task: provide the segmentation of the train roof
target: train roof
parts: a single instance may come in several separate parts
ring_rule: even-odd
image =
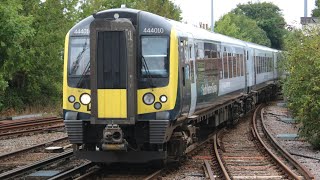
[[[219,42],[232,44],[240,46],[246,46],[246,44],[242,41],[238,39],[233,38],[220,34],[212,32],[207,31],[207,30],[195,27],[189,24],[186,24],[172,20],[168,19],[169,22],[179,31],[180,31],[192,34],[194,37],[195,38],[200,39],[204,39],[211,40]]]
[[[136,14],[140,12],[141,10],[134,9],[128,8],[116,8],[112,9],[109,9],[100,11],[92,15],[95,16],[101,15],[103,14],[113,12],[118,12],[116,13],[122,12]]]
[[[75,25],[71,30],[71,34],[74,34],[75,29],[89,28],[89,23],[96,17],[105,18],[107,13],[109,17],[111,12],[115,12],[120,13],[127,17],[134,14],[138,14],[142,13],[144,16],[157,17],[159,18],[153,20],[159,20],[159,23],[163,23],[167,22],[171,25],[178,30],[179,35],[182,35],[188,37],[192,36],[197,39],[209,40],[221,43],[223,45],[228,45],[232,44],[234,46],[243,47],[247,47],[265,51],[279,52],[278,50],[274,49],[264,46],[249,42],[248,42],[231,37],[220,34],[219,33],[211,32],[207,30],[195,27],[189,24],[185,24],[180,22],[165,18],[161,16],[148,12],[135,9],[127,8],[118,8],[114,9],[109,9],[98,12],[84,19]],[[137,23],[137,19],[133,19],[134,23]],[[80,34],[75,34],[78,35]]]
[[[172,20],[168,19],[168,20],[177,30],[188,33],[192,34],[195,38],[209,40],[220,42],[221,42],[222,46],[224,44],[230,44],[238,46],[247,47],[265,51],[279,52],[279,50],[274,49],[264,46],[250,42],[248,42],[238,39],[224,35],[215,32],[211,32],[207,30],[192,26],[193,25],[186,24]]]
[[[264,46],[250,42],[246,42],[247,46],[251,48],[262,50],[276,52],[280,51],[279,50],[273,49],[269,47]]]

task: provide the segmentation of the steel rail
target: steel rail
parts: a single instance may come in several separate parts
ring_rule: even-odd
[[[208,160],[204,160],[204,164],[207,172],[209,176],[210,180],[214,180],[215,179],[214,175],[212,171],[211,165],[210,165]]]
[[[52,143],[55,143],[61,141],[66,140],[69,138],[67,137],[62,137],[64,138],[57,139],[53,141],[49,141],[44,143],[39,144],[29,147],[23,149],[19,149],[19,150],[8,153],[1,155],[0,156],[0,160],[2,160],[11,156],[14,156],[21,153],[26,152],[33,149],[42,147]]]
[[[83,164],[82,165],[69,170],[59,174],[55,176],[48,179],[49,180],[55,180],[68,179],[77,174],[83,172],[88,169],[95,166],[95,164],[91,162],[87,162]]]
[[[46,118],[40,118],[42,119],[38,118],[31,119],[17,120],[11,120],[8,122],[2,122],[0,127],[2,128],[3,127],[7,127],[19,125],[28,124],[37,122],[41,122],[54,120],[58,120],[58,119],[62,120],[62,118],[56,117],[48,117]]]
[[[31,171],[42,167],[57,161],[60,160],[68,158],[72,156],[73,156],[73,150],[69,150],[65,152],[64,152],[46,159],[41,160],[15,169],[0,174],[0,179],[14,178],[15,177]]]
[[[40,132],[47,131],[51,129],[59,128],[64,127],[64,124],[60,124],[62,125],[49,126],[44,128],[44,127],[33,129],[26,130],[20,131],[11,132],[7,133],[0,133],[0,137],[9,136],[22,134],[34,132]]]
[[[218,151],[217,140],[218,137],[215,134],[214,139],[214,152],[220,168],[222,172],[225,179],[230,180],[231,180],[231,179],[226,169],[226,168],[223,163]]]
[[[163,170],[163,169],[159,170],[158,170],[153,173],[142,180],[150,180],[154,179],[158,176],[160,175]]]
[[[252,117],[253,127],[253,131],[259,142],[264,148],[266,151],[278,165],[282,167],[282,168],[291,178],[296,179],[302,179],[298,176],[286,165],[271,151],[263,141],[258,132],[257,125],[257,114],[260,109],[261,109],[262,105],[261,103],[256,109],[254,112],[253,119]]]
[[[37,121],[28,123],[26,124],[15,125],[5,126],[7,127],[2,126],[0,127],[0,131],[7,131],[26,128],[32,126],[38,126],[51,124],[58,123],[63,123],[63,120],[61,119],[55,119],[53,120],[48,120],[40,122]]]
[[[96,173],[100,170],[102,169],[100,168],[96,168],[98,169],[95,169],[91,171],[76,178],[73,180],[76,180],[89,179],[89,175],[90,176]]]
[[[261,111],[261,118],[263,130],[265,133],[267,137],[271,142],[277,149],[286,159],[287,160],[296,168],[301,172],[306,179],[315,179],[314,175],[300,163],[286,150],[280,145],[279,144],[276,139],[272,136],[270,132],[264,123],[264,115],[263,117],[264,111],[264,107]]]

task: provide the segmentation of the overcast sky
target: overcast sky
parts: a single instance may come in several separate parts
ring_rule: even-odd
[[[215,21],[219,20],[223,15],[229,12],[236,7],[236,5],[240,3],[244,4],[250,1],[253,2],[271,2],[278,6],[281,9],[287,24],[297,26],[299,26],[300,22],[300,17],[304,17],[304,0],[214,0],[214,17]],[[211,21],[211,0],[172,0],[175,4],[179,5],[182,10],[183,21],[185,21],[190,24],[199,25],[199,22],[207,23],[210,27]],[[312,15],[311,14],[311,10],[315,8],[315,0],[308,0],[308,16]]]

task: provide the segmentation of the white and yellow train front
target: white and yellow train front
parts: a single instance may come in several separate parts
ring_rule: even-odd
[[[96,162],[145,162],[157,159],[163,159],[167,156],[164,144],[169,140],[173,130],[171,126],[172,120],[176,119],[180,111],[179,95],[178,60],[178,39],[174,29],[164,18],[150,13],[131,9],[122,8],[103,11],[95,14],[81,21],[70,30],[66,37],[65,43],[63,101],[64,117],[67,131],[70,141],[74,145],[75,153],[78,157],[89,159]]]

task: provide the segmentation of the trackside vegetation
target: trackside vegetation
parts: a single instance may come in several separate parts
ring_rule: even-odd
[[[302,30],[296,30],[289,35],[285,40],[285,49],[284,53],[285,61],[282,61],[282,67],[288,75],[283,81],[283,91],[288,100],[288,106],[297,120],[301,121],[300,134],[306,138],[315,148],[320,148],[320,72],[320,28],[314,27],[309,27]]]

